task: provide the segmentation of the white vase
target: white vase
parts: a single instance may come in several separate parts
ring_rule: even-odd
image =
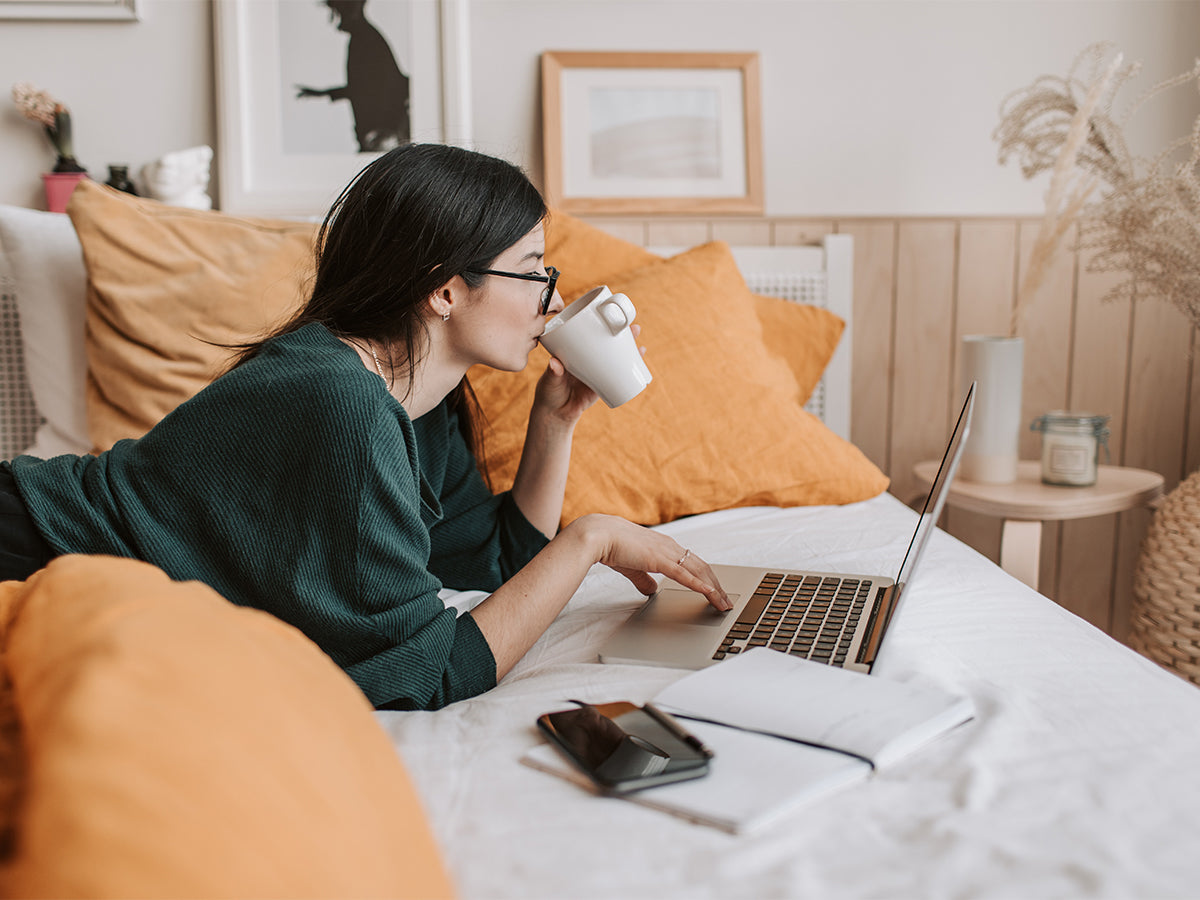
[[[976,400],[971,429],[966,441],[959,471],[960,479],[984,483],[1001,484],[1014,482],[1017,476],[1018,446],[1021,432],[1023,357],[1023,342],[1022,338],[982,335],[966,335],[962,340],[961,395],[965,394],[972,381],[976,382]]]

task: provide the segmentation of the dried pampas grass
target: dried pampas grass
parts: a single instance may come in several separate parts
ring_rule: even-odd
[[[1119,119],[1111,114],[1114,97],[1122,85],[1140,71],[1140,63],[1124,64],[1121,53],[1110,59],[1111,43],[1089,45],[1077,58],[1065,78],[1045,75],[1006,98],[1001,107],[1001,121],[995,132],[1001,164],[1016,156],[1026,178],[1051,172],[1045,211],[1017,297],[1009,332],[1015,336],[1023,312],[1036,295],[1055,252],[1072,225],[1079,222],[1079,247],[1095,250],[1090,271],[1119,271],[1127,276],[1104,299],[1158,296],[1177,304],[1196,325],[1200,321],[1200,117],[1189,136],[1176,141],[1151,161],[1132,158],[1124,141],[1123,126],[1146,99],[1170,88],[1200,81],[1200,60],[1191,71],[1155,85]],[[1090,205],[1090,195],[1101,185],[1108,189]]]

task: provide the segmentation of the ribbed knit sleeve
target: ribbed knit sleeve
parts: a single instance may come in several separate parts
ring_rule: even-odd
[[[376,706],[404,709],[436,708],[491,688],[497,680],[494,657],[470,615],[459,618],[436,597],[441,584],[428,569],[430,542],[424,519],[436,498],[427,484],[421,485],[415,437],[407,419],[399,430],[384,418],[369,442],[359,503],[356,552],[359,581],[356,591],[363,612],[384,639],[381,644],[367,645],[357,659],[345,662],[345,668]],[[401,459],[414,477],[399,481],[386,476]]]
[[[415,432],[404,410],[354,352],[317,324],[268,342],[258,356],[224,376],[169,414],[145,438],[122,442],[98,457],[62,457],[45,461],[19,456],[12,472],[32,517],[49,544],[59,553],[102,553],[144,559],[178,580],[203,580],[232,602],[262,609],[298,627],[351,675],[374,704],[429,709],[484,691],[495,684],[495,660],[471,617],[458,618],[437,599],[441,583],[429,567],[431,544],[426,518],[438,497],[422,479]]]
[[[495,590],[532,559],[548,542],[548,538],[527,520],[508,491],[494,496],[485,483],[458,426],[457,415],[444,403],[414,422],[422,473],[438,499],[440,510],[426,510],[431,542],[430,570],[448,587],[460,590]]]

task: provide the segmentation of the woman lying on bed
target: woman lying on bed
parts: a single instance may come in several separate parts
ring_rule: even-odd
[[[123,441],[96,457],[20,458],[0,466],[0,578],[24,578],[58,554],[108,554],[151,561],[175,579],[205,581],[233,602],[265,609],[301,629],[345,669],[378,708],[434,708],[488,690],[529,649],[598,561],[621,572],[646,594],[656,588],[650,573],[664,573],[728,609],[728,600],[708,565],[666,536],[610,516],[584,516],[558,531],[574,425],[597,397],[553,360],[538,383],[518,475],[510,492],[494,497],[482,481],[472,452],[475,409],[465,374],[476,363],[514,372],[523,369],[550,312],[561,310],[552,269],[543,268],[545,205],[521,171],[500,160],[445,145],[405,145],[367,166],[338,199],[320,230],[313,294],[295,317],[265,340],[242,348],[230,370],[136,441]],[[441,586],[493,591],[478,607],[459,618],[437,598]]]

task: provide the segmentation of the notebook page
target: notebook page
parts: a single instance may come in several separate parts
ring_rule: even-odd
[[[943,732],[974,716],[972,701],[931,686],[897,682],[799,658],[765,648],[757,648],[691,674],[660,692],[654,702],[668,711],[750,730],[835,748],[870,759],[878,766],[885,766]]]
[[[770,737],[706,723],[688,722],[685,726],[714,752],[709,773],[698,779],[657,786],[621,796],[627,800],[733,833],[745,833],[761,827],[793,810],[852,783],[866,779],[871,772],[868,764],[854,758]],[[559,776],[595,792],[590,779],[547,742],[531,749],[520,759],[524,764]]]

